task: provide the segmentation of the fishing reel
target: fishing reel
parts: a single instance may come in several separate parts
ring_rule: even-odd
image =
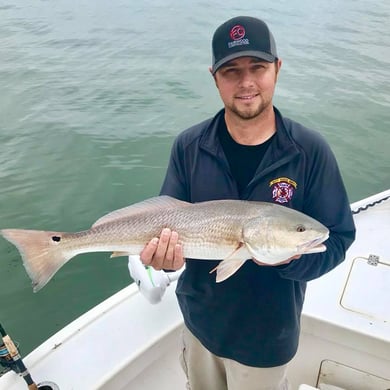
[[[129,256],[128,268],[129,268],[130,275],[138,287],[141,293],[150,303],[155,304],[160,302],[167,288],[173,281],[177,280],[182,272],[182,270],[172,272],[158,271],[151,267],[143,265],[138,256]]]
[[[14,369],[15,372],[15,364],[8,350],[0,338],[0,364],[3,368],[2,370],[0,366],[0,376],[5,373],[13,369]]]
[[[24,364],[20,355],[18,348],[10,337],[6,332],[0,323],[0,364],[8,370],[12,370],[24,379],[27,385],[29,390],[38,390],[37,386],[31,377],[30,373]]]
[[[18,374],[21,374],[21,370],[20,368],[15,362],[11,353],[4,342],[0,336],[0,364],[3,368],[3,370],[2,371],[0,366],[0,375],[2,375],[7,372],[11,370],[12,370]],[[14,342],[13,347],[13,351],[15,355],[19,353],[18,344]]]

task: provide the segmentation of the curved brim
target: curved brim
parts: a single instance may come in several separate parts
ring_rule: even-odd
[[[212,69],[212,73],[215,74],[216,72],[221,66],[234,59],[242,57],[255,57],[264,60],[268,62],[274,62],[276,59],[276,57],[269,53],[258,51],[249,50],[247,51],[239,51],[233,54],[231,54],[223,58],[214,64],[213,63]]]

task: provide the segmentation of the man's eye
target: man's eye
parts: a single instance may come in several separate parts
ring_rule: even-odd
[[[255,71],[260,70],[266,69],[265,68],[265,66],[260,64],[253,67],[253,68]]]

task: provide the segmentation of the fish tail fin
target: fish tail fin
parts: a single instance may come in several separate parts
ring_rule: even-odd
[[[68,250],[64,250],[61,244],[63,232],[55,232],[15,229],[5,229],[0,232],[5,238],[17,247],[22,257],[24,266],[32,282],[34,292],[36,292],[46,285],[52,277],[68,260],[75,255]]]

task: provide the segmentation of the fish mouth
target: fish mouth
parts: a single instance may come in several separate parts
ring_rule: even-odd
[[[318,253],[326,251],[326,246],[322,243],[329,238],[329,234],[327,234],[316,238],[310,241],[303,244],[297,246],[297,253],[302,254]]]

